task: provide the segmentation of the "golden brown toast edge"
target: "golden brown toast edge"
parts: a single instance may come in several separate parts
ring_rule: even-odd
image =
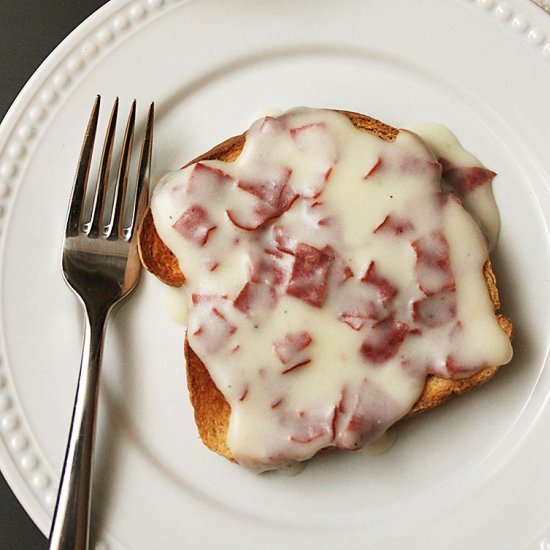
[[[233,455],[227,444],[227,433],[229,425],[230,406],[212,380],[204,364],[191,348],[185,337],[184,352],[186,360],[187,382],[191,402],[194,409],[195,421],[202,441],[211,450],[233,461]],[[141,224],[138,237],[140,257],[145,268],[166,284],[172,286],[181,286],[185,279],[176,258],[161,240],[156,231],[150,209]],[[428,376],[423,392],[405,419],[441,404],[452,396],[461,394],[482,384],[492,378],[499,368],[499,366],[484,368],[471,376],[460,380],[447,379],[432,375]],[[393,141],[398,134],[398,130],[371,117],[347,111],[339,111],[350,119],[355,127],[368,132],[386,141]],[[227,140],[190,162],[186,166],[202,161],[214,159],[229,162],[234,161],[243,149],[245,141],[245,133]],[[512,335],[512,325],[509,319],[499,314],[500,303],[495,277],[489,260],[484,267],[484,274],[499,324],[510,339]]]

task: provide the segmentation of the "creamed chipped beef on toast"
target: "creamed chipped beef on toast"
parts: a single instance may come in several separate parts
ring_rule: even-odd
[[[498,296],[487,254],[498,236],[498,214],[490,185],[495,174],[481,166],[445,128],[433,126],[417,127],[417,133],[394,129],[360,114],[300,108],[278,117],[267,117],[254,123],[245,135],[230,140],[181,170],[165,176],[157,186],[140,240],[143,263],[166,283],[184,287],[189,309],[186,350],[190,391],[200,433],[208,447],[258,472],[306,460],[324,448],[356,449],[373,440],[401,418],[430,407],[491,377],[499,366],[511,360],[510,322],[496,314]]]

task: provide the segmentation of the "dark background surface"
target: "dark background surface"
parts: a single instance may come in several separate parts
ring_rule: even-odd
[[[75,28],[92,13],[105,4],[107,0],[0,0],[0,119],[3,119],[10,106],[26,82],[52,50]],[[47,548],[47,541],[20,505],[2,476],[0,474],[0,550],[30,550]]]

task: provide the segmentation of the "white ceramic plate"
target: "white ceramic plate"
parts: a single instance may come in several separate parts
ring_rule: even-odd
[[[108,105],[118,94],[124,106],[137,97],[142,124],[146,106],[153,99],[157,106],[154,172],[175,168],[225,138],[241,132],[262,110],[303,105],[342,108],[364,112],[399,127],[427,119],[446,123],[485,164],[499,173],[494,186],[504,226],[495,259],[505,312],[515,321],[515,359],[487,386],[400,426],[396,445],[386,454],[335,453],[315,459],[300,476],[254,475],[208,452],[198,440],[185,387],[182,353],[183,329],[169,322],[162,305],[165,289],[146,275],[134,297],[111,322],[106,343],[94,491],[94,542],[113,548],[449,548],[547,548],[550,543],[550,425],[548,348],[550,329],[549,181],[550,177],[550,17],[534,5],[522,0],[326,1],[303,0],[223,1],[118,0],[110,3],[85,22],[49,57],[15,102],[0,130],[1,337],[0,390],[0,462],[2,471],[33,520],[47,533],[64,451],[80,356],[82,314],[60,276],[60,246],[69,191],[85,124],[95,94],[100,93]]]

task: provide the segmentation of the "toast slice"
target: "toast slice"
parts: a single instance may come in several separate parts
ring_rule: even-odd
[[[235,460],[227,442],[227,436],[231,410],[230,406],[211,378],[205,365],[189,345],[186,337],[184,348],[186,363],[188,389],[198,430],[203,443],[211,450],[231,460]],[[176,258],[158,236],[151,212],[148,211],[140,227],[139,240],[140,257],[145,268],[165,284],[176,287],[181,286],[185,280],[183,272],[186,266],[179,266]],[[455,380],[428,374],[423,392],[405,418],[409,417],[441,404],[453,395],[458,395],[470,390],[490,380],[498,370],[498,365],[485,368],[466,378]],[[338,111],[349,118],[355,127],[386,141],[394,141],[400,131],[371,117],[360,114],[346,111]],[[186,166],[207,160],[234,161],[240,154],[244,146],[246,135],[242,134],[225,141],[189,163]],[[504,332],[511,338],[512,334],[512,325],[510,320],[499,313],[500,303],[496,280],[489,260],[484,267],[484,276],[498,322]]]

